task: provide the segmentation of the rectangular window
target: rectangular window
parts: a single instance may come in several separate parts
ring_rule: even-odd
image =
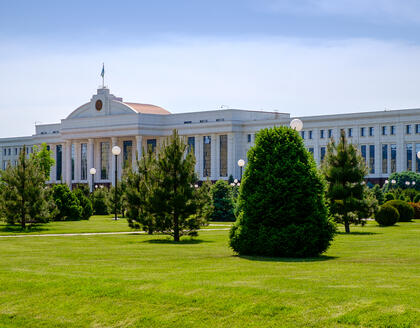
[[[374,136],[374,127],[369,127],[369,136]]]
[[[361,127],[360,130],[360,136],[364,137],[365,135],[365,127]]]
[[[109,142],[102,142],[100,143],[101,149],[101,170],[100,175],[102,180],[106,180],[109,179],[109,175],[110,153],[110,146]]]
[[[75,146],[73,143],[71,146],[71,179],[74,180],[75,178]]]
[[[412,147],[413,149],[412,144],[406,144],[406,170],[408,171],[412,171]]]
[[[352,128],[348,128],[348,137],[352,137],[354,135],[352,133],[353,129]]]
[[[126,169],[131,168],[133,151],[132,142],[131,140],[126,140],[128,141],[123,141],[123,169]]]
[[[323,139],[324,137],[324,130],[320,130],[320,138]]]
[[[301,135],[302,139],[305,139],[305,131],[301,131]]]
[[[392,144],[390,145],[391,153],[391,173],[395,173],[396,171],[396,163],[397,149],[396,144]]]
[[[220,159],[220,176],[223,177],[227,177],[228,173],[227,170],[228,163],[227,159],[228,161],[227,155],[228,157],[227,142],[227,135],[221,135],[220,138],[220,155],[219,153]]]
[[[8,154],[10,157],[11,153],[11,148],[9,148],[8,150]]]
[[[387,127],[386,126],[382,126],[382,135],[387,135]]]
[[[393,126],[390,126],[390,133],[391,135],[395,135],[395,126],[391,125]]]
[[[313,157],[314,153],[314,149],[315,148],[312,147],[308,148],[309,154],[310,152]]]
[[[87,180],[87,145],[86,143],[82,143],[81,146],[81,155],[80,159],[81,167],[81,180]]]
[[[16,155],[18,155],[18,148],[14,148],[15,154]]]
[[[415,155],[416,160],[416,172],[420,172],[420,160],[417,155],[416,157]],[[415,151],[416,151],[415,154],[416,155],[420,150],[420,144],[416,144],[415,147],[416,148]]]
[[[56,145],[56,180],[62,180],[62,145]]]
[[[321,147],[320,150],[321,163],[323,161],[326,153],[326,147]]]
[[[406,134],[411,134],[411,125],[406,125]]]
[[[211,136],[204,136],[203,139],[203,177],[210,177],[211,175]]]
[[[312,139],[312,132],[314,131],[310,130],[309,133],[309,139]]]
[[[369,145],[369,173],[374,174],[375,172],[375,146],[373,145]]]
[[[388,146],[389,145],[386,144],[382,145],[382,172],[383,174],[387,174],[388,172]]]
[[[4,147],[3,152],[4,156],[8,155],[7,154],[7,149],[5,148]]]
[[[247,142],[250,143],[251,143],[251,134],[248,134],[247,137]]]
[[[328,138],[332,138],[333,132],[332,128],[331,130],[330,128],[328,131]]]
[[[155,152],[156,148],[156,139],[148,139],[147,142],[147,148],[148,152],[150,150],[153,152]]]
[[[187,152],[190,153],[190,152],[194,152],[195,146],[195,137],[188,137],[188,148]]]
[[[420,133],[420,124],[417,124],[415,125],[416,133]]]
[[[366,155],[367,154],[366,149],[367,148],[366,145],[361,145],[361,155],[364,160],[364,163],[367,164]]]

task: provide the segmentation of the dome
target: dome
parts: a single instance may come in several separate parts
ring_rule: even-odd
[[[170,112],[161,107],[149,104],[133,103],[127,102],[123,102],[123,103],[131,108],[135,111],[139,113],[146,114],[153,114],[166,115],[170,114]]]

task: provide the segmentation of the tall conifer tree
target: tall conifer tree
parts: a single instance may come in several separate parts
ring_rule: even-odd
[[[32,156],[28,158],[25,153],[26,147],[24,147],[20,154],[18,163],[16,167],[8,166],[5,171],[0,171],[1,194],[0,200],[2,204],[0,207],[9,224],[14,224],[17,220],[24,230],[26,227],[27,223],[36,223],[48,221],[49,216],[48,209],[48,204],[45,196],[46,194],[45,179],[46,181],[45,173],[41,168],[37,159]]]
[[[322,165],[322,170],[327,181],[327,191],[326,195],[329,203],[330,212],[334,217],[337,222],[344,224],[346,233],[350,233],[350,223],[358,224],[361,223],[361,218],[369,213],[369,208],[364,178],[367,173],[367,168],[363,159],[359,153],[355,145],[347,142],[344,131],[342,131],[337,145],[332,139],[328,146],[326,156]]]

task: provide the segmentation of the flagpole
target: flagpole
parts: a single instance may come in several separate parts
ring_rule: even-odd
[[[102,88],[104,88],[104,62],[103,64],[102,75],[101,73],[102,77],[103,83],[102,85]]]

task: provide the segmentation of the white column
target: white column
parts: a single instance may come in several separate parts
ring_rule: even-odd
[[[140,160],[142,156],[143,147],[142,146],[143,139],[141,135],[137,135],[136,138],[136,148],[133,152],[134,156],[134,158]],[[135,159],[134,162],[135,164]]]
[[[3,168],[3,157],[4,149],[6,148],[0,147],[0,170],[3,170],[4,166]]]
[[[396,124],[396,128],[397,144],[396,142],[397,150],[397,164],[396,162],[397,167],[396,168],[397,172],[401,172],[406,170],[406,165],[404,160],[406,155],[405,156],[404,141],[404,125],[402,124],[398,124],[397,126]]]
[[[235,158],[234,153],[235,155],[234,148],[234,142],[233,133],[229,133],[227,136],[228,142],[228,178],[230,175],[234,176],[235,166]]]
[[[375,174],[374,172],[373,176],[377,177],[381,176],[381,149],[380,145],[381,145],[380,141],[380,137],[381,133],[380,125],[376,125],[374,126],[375,130],[375,144],[374,142],[375,148]]]
[[[416,172],[417,164],[417,158],[416,149],[416,145],[414,142],[412,145],[412,171],[415,172]]]
[[[74,145],[75,156],[74,157],[74,180],[78,182],[80,181],[81,177],[81,143],[79,142],[75,142]]]
[[[116,137],[112,137],[111,140],[111,147],[110,151],[111,161],[111,171],[109,175],[110,177],[112,186],[115,186],[115,157],[112,153],[112,148],[117,145],[117,139]]]
[[[218,135],[212,133],[211,138],[211,179],[214,180],[218,180],[219,176],[219,169],[218,171],[219,163],[219,150],[218,152],[219,146],[219,139]]]
[[[67,140],[65,144],[64,160],[65,162],[65,180],[69,187],[71,188],[72,186],[72,169],[71,152],[71,148],[72,144],[71,140]]]
[[[103,180],[101,178],[101,164],[102,166],[101,157],[101,142],[99,141],[94,142],[94,146],[93,150],[94,154],[93,159],[93,167],[95,167],[97,171],[95,177],[95,181]]]
[[[90,173],[90,169],[93,168],[94,168],[94,139],[90,139],[92,138],[88,139],[87,148],[87,173],[88,183],[91,191],[92,189],[93,191],[92,180],[92,176]],[[97,172],[99,171],[99,168],[96,168]]]

